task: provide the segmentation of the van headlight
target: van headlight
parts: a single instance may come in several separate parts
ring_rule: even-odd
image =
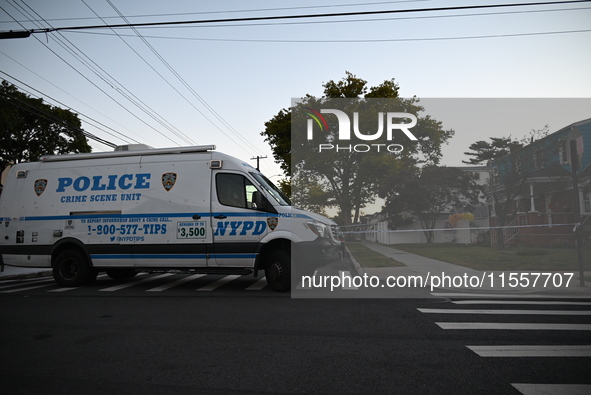
[[[305,226],[309,229],[315,234],[319,237],[325,238],[329,238],[330,236],[330,230],[327,225],[317,221],[311,221],[305,223]]]

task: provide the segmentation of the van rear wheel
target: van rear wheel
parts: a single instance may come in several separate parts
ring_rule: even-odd
[[[271,289],[278,292],[285,292],[289,290],[291,285],[291,258],[289,254],[284,251],[276,250],[269,254],[266,266],[265,267],[265,277]]]
[[[95,280],[98,272],[91,266],[85,254],[77,250],[66,250],[57,255],[53,262],[53,276],[56,282],[62,286],[73,287],[84,285],[89,283]]]

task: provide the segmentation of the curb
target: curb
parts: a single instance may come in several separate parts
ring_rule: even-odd
[[[345,247],[346,251],[356,270],[358,275],[362,275],[365,274],[365,270],[363,268],[356,260],[353,255],[345,245]]]

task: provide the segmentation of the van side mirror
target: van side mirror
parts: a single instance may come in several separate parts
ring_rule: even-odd
[[[252,208],[258,210],[263,208],[263,202],[264,196],[258,191],[254,191],[252,195]]]
[[[273,206],[266,198],[263,194],[258,191],[254,191],[252,195],[252,208],[257,210],[266,212],[277,213],[276,209]]]

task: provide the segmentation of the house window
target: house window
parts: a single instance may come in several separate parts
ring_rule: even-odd
[[[540,148],[539,148],[534,151],[534,169],[537,170],[543,168],[544,166],[543,150]]]
[[[567,140],[563,140],[560,142],[559,149],[559,153],[560,165],[564,165],[568,163],[567,150],[568,149]]]
[[[492,170],[492,184],[494,185],[498,185],[499,183],[499,172],[498,167],[494,167]]]
[[[584,190],[582,193],[582,209],[583,213],[591,213],[591,194],[588,190]]]
[[[522,170],[522,159],[520,156],[516,156],[514,160],[514,164],[515,174],[521,174]]]

